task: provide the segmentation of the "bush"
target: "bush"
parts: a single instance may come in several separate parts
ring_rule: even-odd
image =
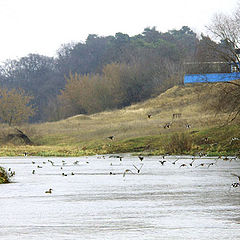
[[[9,177],[5,169],[1,167],[0,168],[0,184],[3,183],[9,183],[10,182]]]
[[[166,144],[165,143],[164,149],[165,151],[171,154],[175,153],[176,154],[180,154],[189,152],[192,148],[192,139],[190,135],[183,133],[176,133],[169,137],[169,138]]]

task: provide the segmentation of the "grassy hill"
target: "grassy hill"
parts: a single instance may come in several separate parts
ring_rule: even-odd
[[[209,154],[237,154],[240,146],[239,141],[230,141],[234,137],[240,137],[240,128],[238,122],[227,126],[222,127],[226,121],[228,116],[225,114],[216,114],[209,110],[208,105],[215,100],[213,98],[214,91],[217,91],[216,84],[199,84],[195,85],[177,86],[170,89],[158,96],[141,103],[130,106],[120,110],[107,111],[91,115],[78,115],[56,122],[51,122],[29,125],[18,127],[29,136],[34,143],[34,146],[27,146],[22,144],[16,139],[2,145],[0,151],[0,155],[18,155],[26,151],[33,155],[43,155],[47,156],[51,155],[68,156],[91,154],[98,154],[120,152],[137,152],[143,154],[165,154],[163,153],[178,154],[196,153],[203,151]],[[2,124],[3,135],[5,135],[13,130]],[[173,114],[180,113],[181,117],[173,119]],[[165,123],[171,123],[170,128],[164,128]],[[110,140],[107,136],[115,136],[114,140]],[[187,123],[192,127],[186,128]],[[148,114],[152,115],[148,119]]]

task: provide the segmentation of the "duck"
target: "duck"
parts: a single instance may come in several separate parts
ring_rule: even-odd
[[[53,189],[50,188],[50,189],[44,192],[47,194],[51,194]]]

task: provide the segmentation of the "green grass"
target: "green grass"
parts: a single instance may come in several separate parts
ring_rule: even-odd
[[[22,126],[17,126],[34,142],[34,146],[27,146],[15,139],[10,142],[5,143],[2,139],[0,151],[0,156],[15,156],[22,155],[26,150],[30,155],[43,156],[75,156],[112,153],[131,152],[154,155],[167,153],[174,154],[192,154],[201,151],[207,152],[210,155],[232,155],[237,154],[240,146],[238,141],[230,143],[232,137],[240,137],[240,130],[239,123],[235,121],[232,125],[219,127],[226,123],[227,115],[221,114],[216,115],[208,110],[201,99],[207,95],[211,100],[211,91],[215,88],[209,87],[206,83],[201,85],[175,86],[164,93],[156,97],[120,110],[108,111],[91,115],[78,115],[56,122],[50,122],[39,124],[33,124]],[[163,129],[164,123],[171,122],[173,113],[181,113],[182,117],[174,120],[170,129]],[[5,125],[2,125],[0,135],[3,139],[9,133],[14,132],[14,129],[9,128]],[[113,135],[116,137],[112,142],[107,137]],[[193,127],[186,129],[185,124],[189,123]],[[153,114],[149,120],[147,114]],[[207,136],[208,142],[203,141]]]

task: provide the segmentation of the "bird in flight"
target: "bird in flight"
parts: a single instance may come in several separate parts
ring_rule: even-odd
[[[196,160],[192,158],[192,160],[190,164],[188,165],[193,166],[193,162]]]
[[[133,163],[134,168],[137,170],[137,173],[140,173],[142,166],[143,168],[143,163],[140,168],[136,167]]]
[[[216,166],[216,163],[212,163],[214,162],[207,164],[209,166],[206,168],[210,168],[209,167],[214,165],[215,164]]]
[[[179,168],[183,167],[187,167],[187,165],[185,164],[181,164]]]
[[[236,176],[238,179],[240,183],[240,175],[234,174],[236,173],[231,173],[231,175]]]
[[[205,164],[206,163],[202,163],[197,166],[195,168],[200,166],[204,166]]]
[[[166,161],[167,160],[162,160],[158,161],[160,162],[162,166],[163,166]]]
[[[126,169],[123,174],[123,177],[125,177],[126,173],[130,173],[134,174],[130,169]]]
[[[238,183],[233,183],[231,186],[235,188],[239,186],[240,186],[240,183],[236,182]]]
[[[175,163],[180,159],[177,159],[173,162],[171,163],[175,165]]]

